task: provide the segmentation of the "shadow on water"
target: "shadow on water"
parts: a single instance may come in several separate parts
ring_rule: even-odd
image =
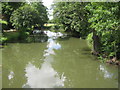
[[[81,49],[82,50],[81,54],[86,55],[90,55],[91,57],[91,49],[88,47],[83,47],[85,48]]]
[[[86,47],[81,50],[85,51],[90,51],[92,50],[88,47]]]
[[[48,36],[46,35],[31,35],[33,36],[29,36],[26,40],[26,41],[23,42],[32,43],[40,43],[47,42],[48,38]]]
[[[71,39],[70,38],[70,36],[65,36],[63,37],[59,37],[57,40],[59,41],[63,41]]]
[[[8,41],[7,39],[6,43],[38,43],[47,42],[48,38],[48,37],[43,31],[37,30],[38,31],[34,30],[33,33],[32,33],[28,36],[24,36],[24,37],[19,35],[18,33],[19,32],[14,33],[10,32],[9,34],[5,34],[8,35]],[[18,34],[18,35],[15,36],[16,33]],[[23,37],[23,38],[22,39],[22,37]]]

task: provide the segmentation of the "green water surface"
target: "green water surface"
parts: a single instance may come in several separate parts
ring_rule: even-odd
[[[89,49],[86,41],[76,38],[58,39],[56,40],[52,38],[49,38],[47,42],[39,43],[9,43],[6,47],[2,49],[2,64],[3,68],[2,77],[2,87],[5,88],[57,88],[61,87],[70,88],[117,88],[118,86],[118,68],[114,66],[108,65],[97,61],[95,57],[90,54],[90,49]]]

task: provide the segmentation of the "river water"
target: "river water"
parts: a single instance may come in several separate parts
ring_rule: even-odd
[[[95,57],[90,54],[90,50],[88,46],[86,41],[81,39],[70,37],[72,38],[58,38],[58,36],[62,36],[62,34],[60,33],[56,33],[58,34],[48,31],[44,32],[47,34],[49,38],[48,38],[47,42],[37,43],[9,43],[6,47],[2,49],[2,67],[3,65],[2,71],[3,69],[2,76],[2,87],[5,88],[117,88],[118,86],[118,68],[114,66],[108,65],[104,63],[97,61]]]

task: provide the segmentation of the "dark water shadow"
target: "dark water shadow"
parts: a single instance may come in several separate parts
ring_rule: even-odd
[[[48,36],[46,35],[32,35],[28,37],[24,40],[19,40],[7,41],[6,45],[8,43],[40,43],[47,42],[48,38]]]
[[[64,37],[60,37],[56,40],[60,41],[63,41],[71,39],[70,38],[70,36],[62,36]]]

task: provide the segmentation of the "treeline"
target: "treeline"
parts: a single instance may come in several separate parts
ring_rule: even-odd
[[[8,38],[9,38],[4,32],[4,30],[8,30],[13,29],[17,30],[18,34],[16,34],[16,37],[14,33],[14,37],[15,36],[14,38],[12,35],[13,39],[16,39],[17,38],[22,40],[26,38],[31,32],[31,31],[35,29],[35,28],[40,29],[43,27],[44,23],[46,23],[48,20],[47,11],[47,7],[44,6],[42,2],[30,2],[32,3],[24,2],[3,2],[1,3],[0,4],[1,6],[2,4],[2,20],[1,18],[0,23],[2,23],[2,29],[3,37],[0,38],[0,41],[3,42]]]
[[[83,38],[88,40],[90,45],[92,46],[92,53],[100,57],[101,58],[108,58],[112,59],[116,57],[118,59],[120,59],[120,16],[119,18],[120,12],[120,3],[118,2],[96,2],[98,3],[94,2],[58,2],[53,4],[54,12],[54,22],[57,23],[63,27],[66,33],[67,32],[73,34],[73,36],[75,36]]]

